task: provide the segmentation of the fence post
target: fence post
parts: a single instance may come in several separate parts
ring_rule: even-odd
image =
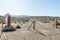
[[[35,30],[35,19],[33,22],[33,30]]]
[[[57,27],[57,18],[56,20],[56,29]]]

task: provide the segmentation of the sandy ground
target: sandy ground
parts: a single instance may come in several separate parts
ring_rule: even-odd
[[[22,25],[18,23],[14,24],[16,23],[12,23],[12,24],[15,28],[17,24],[18,26],[18,24],[21,25],[21,29],[17,29],[16,31],[12,32],[3,32],[2,36],[0,38],[0,40],[60,40],[60,29],[56,29],[55,26],[51,26],[54,24],[52,23],[41,23],[40,21],[36,21],[36,23],[35,27],[36,27],[34,31],[33,28],[33,24],[30,29],[29,31],[28,29],[32,22],[30,21]],[[2,26],[0,23],[0,31]],[[1,30],[0,33],[1,34]]]

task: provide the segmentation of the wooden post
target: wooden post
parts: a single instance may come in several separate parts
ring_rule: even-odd
[[[35,30],[35,20],[33,21],[32,22],[28,29],[29,30],[33,24],[33,30]]]
[[[2,25],[2,31],[3,29],[3,19],[1,19]]]
[[[35,19],[33,22],[33,30],[35,30]]]
[[[57,18],[56,20],[56,29],[57,27]]]

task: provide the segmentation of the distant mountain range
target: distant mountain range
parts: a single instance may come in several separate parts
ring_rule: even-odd
[[[56,17],[52,16],[35,16],[23,15],[12,15],[12,18],[27,18],[31,17],[42,18],[56,18]],[[0,15],[0,17],[4,17],[2,16]],[[57,17],[57,18],[60,18],[60,17]]]
[[[13,15],[12,18],[27,18],[32,16],[24,15]]]

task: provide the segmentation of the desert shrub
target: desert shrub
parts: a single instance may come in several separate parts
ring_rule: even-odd
[[[16,28],[19,29],[22,27],[18,25],[17,24]]]
[[[0,23],[2,23],[1,20]]]
[[[20,24],[20,21],[19,22]]]
[[[25,21],[22,21],[22,23],[25,23]]]
[[[28,22],[28,20],[24,20],[27,22]]]
[[[54,23],[53,26],[55,26]]]
[[[15,23],[17,23],[16,20]]]
[[[49,21],[45,21],[42,23],[49,23]]]
[[[5,22],[2,23],[5,24]]]
[[[1,30],[4,32],[11,31],[15,31],[17,29],[12,26],[6,26]]]
[[[22,23],[21,25],[23,25]]]

